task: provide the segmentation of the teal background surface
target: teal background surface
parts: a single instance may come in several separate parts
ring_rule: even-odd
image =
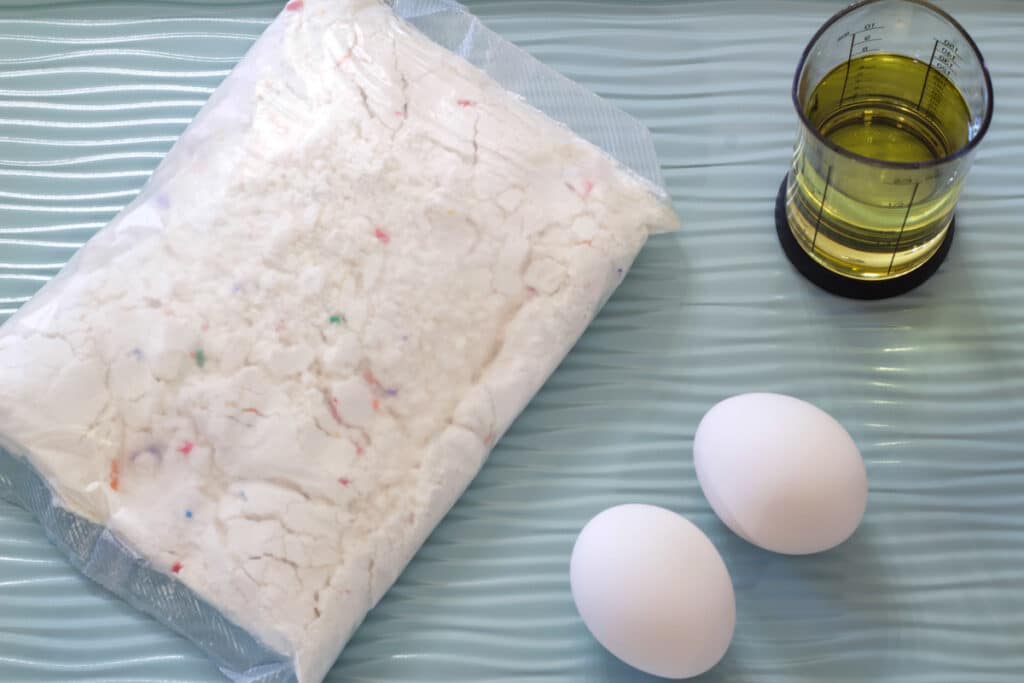
[[[1018,683],[1024,675],[1024,90],[1024,4],[1013,0],[943,1],[978,41],[993,74],[997,111],[960,204],[957,243],[940,273],[920,290],[898,299],[868,304],[836,299],[814,289],[791,269],[774,240],[773,203],[797,130],[788,90],[797,59],[810,34],[842,3],[810,0],[471,0],[468,4],[490,27],[644,121],[654,133],[668,187],[686,224],[683,233],[652,238],[633,271],[571,355],[495,450],[484,471],[352,641],[327,680],[346,681],[651,681],[603,652],[578,620],[569,594],[567,564],[575,534],[592,515],[614,503],[647,502],[679,510],[706,531],[722,553],[737,587],[738,627],[731,651],[701,683]],[[0,1],[0,308],[6,318],[133,196],[203,102],[283,3],[260,1]],[[868,515],[854,539],[831,553],[787,559],[758,550],[735,537],[715,519],[695,482],[691,451],[693,433],[704,411],[728,394],[778,390],[815,402],[841,420],[862,447],[871,483]],[[77,575],[49,544],[28,514],[0,502],[0,681],[212,683],[223,679],[194,647]]]

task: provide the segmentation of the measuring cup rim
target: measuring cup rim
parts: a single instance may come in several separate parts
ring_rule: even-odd
[[[799,98],[799,88],[802,74],[812,49],[831,26],[841,18],[868,5],[892,0],[859,0],[833,15],[821,26],[808,43],[802,54],[794,78],[792,89],[792,98],[798,115],[803,125],[823,144],[838,154],[869,164],[887,168],[918,169],[935,167],[963,158],[974,150],[986,134],[992,120],[994,109],[993,88],[990,74],[981,51],[971,36],[960,23],[944,10],[925,0],[898,0],[924,7],[940,16],[956,29],[964,37],[976,56],[984,78],[987,97],[987,105],[985,115],[978,132],[961,147],[954,152],[938,159],[920,162],[891,162],[861,155],[840,146],[825,138],[808,119]]]

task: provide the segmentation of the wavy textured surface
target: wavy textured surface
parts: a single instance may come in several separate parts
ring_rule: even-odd
[[[645,681],[597,647],[576,617],[568,590],[567,560],[576,533],[591,515],[612,504],[637,501],[666,505],[692,518],[718,545],[736,582],[739,619],[734,647],[705,683],[813,683],[876,680],[892,683],[1017,683],[1024,666],[1024,268],[1020,159],[1024,157],[1024,14],[1015,0],[945,1],[981,45],[994,75],[997,113],[962,200],[957,244],[939,275],[917,293],[874,305],[837,300],[815,290],[791,270],[775,243],[771,206],[796,132],[788,85],[803,43],[839,3],[810,1],[685,0],[476,0],[468,4],[496,30],[644,120],[655,133],[667,181],[687,226],[684,234],[654,238],[633,272],[571,356],[495,451],[489,465],[357,635],[329,677],[330,681]],[[278,8],[280,2],[0,1],[0,310],[13,312],[136,192],[190,118]],[[721,397],[748,390],[784,391],[814,401],[843,421],[863,448],[872,482],[868,517],[851,542],[818,558],[780,558],[746,545],[716,522],[696,485],[689,452],[702,413]],[[0,503],[0,681],[215,682],[221,677],[191,646],[82,579],[58,556],[26,513]]]

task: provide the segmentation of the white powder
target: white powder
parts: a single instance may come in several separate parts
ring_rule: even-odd
[[[26,453],[70,510],[110,528],[145,559],[180,580],[266,644],[295,659],[299,682],[320,681],[350,636],[471,480],[498,438],[554,369],[622,278],[650,231],[675,228],[677,217],[640,181],[588,143],[524,104],[472,66],[415,32],[375,0],[304,0],[283,13],[216,94],[155,175],[140,198],[82,250],[71,267],[25,307],[0,333],[0,433]]]

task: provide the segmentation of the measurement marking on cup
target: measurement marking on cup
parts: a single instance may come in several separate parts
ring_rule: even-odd
[[[850,75],[851,63],[856,47],[857,54],[862,55],[879,51],[879,48],[871,48],[868,44],[872,42],[882,42],[884,37],[872,37],[871,32],[878,32],[884,30],[885,26],[878,26],[875,22],[864,24],[863,29],[844,33],[837,38],[837,43],[849,38],[850,42],[843,85],[839,100],[840,105],[844,102]],[[868,34],[858,41],[858,34]]]
[[[920,112],[922,100],[923,101],[930,74],[932,70],[940,40],[936,39],[933,48],[924,79],[922,85],[921,91],[917,105],[917,108]]]
[[[842,104],[845,98],[850,72],[854,45],[856,38],[856,33],[850,35],[850,44],[844,79],[840,97],[838,102]]]
[[[823,216],[824,207],[827,199],[833,167],[831,165],[827,172],[825,186],[823,192],[818,214],[815,223],[815,228],[814,235],[812,239],[811,251],[812,255],[815,251],[816,240],[818,235]]]
[[[948,77],[952,75],[957,71],[959,55],[957,45],[952,41],[948,39],[941,41],[941,47],[938,51],[935,57],[935,69],[939,71]]]
[[[854,43],[854,47],[857,54],[860,55],[878,51],[878,48],[869,47],[868,43],[875,42],[882,42],[883,38],[878,37],[872,38],[870,34],[864,36],[864,38]]]
[[[906,210],[896,242],[894,246],[892,255],[887,273],[887,275],[891,273],[894,266],[895,257],[899,250],[900,242],[907,223],[912,206],[917,194],[920,183],[915,183],[909,202],[907,204]]]
[[[885,29],[885,26],[878,26],[874,23],[865,24],[864,28],[856,31],[849,32],[845,32],[836,39],[836,42],[840,42],[852,35],[854,36],[860,33],[875,31],[881,31]]]

